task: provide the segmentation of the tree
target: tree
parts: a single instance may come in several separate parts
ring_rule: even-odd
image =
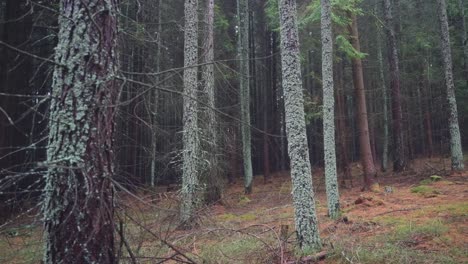
[[[181,198],[181,222],[183,226],[187,226],[191,224],[190,220],[192,220],[194,211],[198,203],[197,193],[199,186],[199,163],[198,159],[199,155],[198,108],[197,98],[198,90],[197,70],[198,56],[198,0],[185,0],[185,13],[184,46],[184,74],[183,78],[184,90],[185,95],[183,99],[183,168]]]
[[[464,7],[463,2],[463,0],[458,0],[458,7],[461,13],[461,18],[462,26],[461,24],[462,34],[462,42],[464,58],[464,74],[466,82],[467,87],[468,85],[468,38],[466,20]]]
[[[334,96],[333,67],[333,40],[331,10],[331,5],[330,0],[321,0],[321,28],[322,50],[322,68],[323,90],[323,122],[324,144],[325,174],[328,209],[329,217],[336,218],[339,214],[340,207],[339,202],[339,197],[337,175],[335,143],[335,116],[334,112],[335,108]]]
[[[357,117],[359,129],[359,141],[361,160],[364,171],[364,189],[370,189],[374,182],[373,178],[376,174],[376,170],[374,165],[372,152],[371,151],[367,113],[366,98],[364,84],[362,61],[359,55],[351,57],[352,64],[353,80],[356,96]],[[354,50],[360,53],[360,45],[358,28],[357,19],[355,14],[350,14],[352,22],[349,27],[350,37],[350,41]]]
[[[399,172],[405,169],[406,163],[403,135],[403,116],[401,102],[400,79],[399,60],[397,46],[397,39],[395,32],[393,21],[391,0],[384,0],[384,14],[385,18],[388,47],[389,47],[388,58],[390,66],[391,86],[392,117],[393,121],[394,152],[393,154],[394,160],[394,171]]]
[[[202,74],[203,81],[202,88],[203,101],[206,105],[202,112],[203,112],[203,119],[204,124],[202,126],[204,139],[203,142],[203,152],[206,158],[205,181],[207,190],[205,190],[207,202],[209,203],[218,201],[221,197],[221,179],[219,179],[217,174],[219,165],[217,159],[218,137],[218,127],[215,112],[215,95],[214,62],[214,42],[213,38],[214,28],[214,0],[205,0],[205,20],[206,26],[203,50],[204,50]]]
[[[250,73],[249,66],[249,9],[247,0],[238,0],[238,9],[239,31],[238,36],[240,68],[240,93],[241,115],[241,121],[242,147],[244,170],[244,183],[245,193],[248,194],[252,192],[252,187],[253,173],[252,168],[251,145],[250,116],[250,84],[249,77]]]
[[[50,120],[49,139],[47,151],[47,170],[43,204],[45,239],[45,250],[44,263],[115,263],[114,249],[113,188],[112,184],[113,170],[113,147],[114,117],[118,88],[115,78],[117,67],[116,45],[117,27],[117,4],[115,0],[101,1],[97,0],[77,1],[60,1],[58,44],[55,53],[56,66],[54,70],[50,109]]]
[[[291,162],[291,173],[293,188],[293,196],[295,211],[295,220],[297,239],[300,248],[305,251],[321,248],[321,244],[319,234],[317,217],[316,216],[314,194],[312,185],[311,168],[308,149],[305,124],[304,105],[300,65],[296,2],[295,0],[279,0],[281,47],[281,55],[285,112],[286,131],[288,142],[288,152]]]
[[[452,166],[452,170],[457,171],[462,171],[464,168],[464,164],[460,131],[458,121],[457,103],[456,102],[454,80],[453,82],[452,59],[450,44],[450,37],[445,0],[437,0],[438,8],[438,14],[440,26],[440,32],[442,53],[446,86],[446,94],[448,103],[449,121],[450,143]]]

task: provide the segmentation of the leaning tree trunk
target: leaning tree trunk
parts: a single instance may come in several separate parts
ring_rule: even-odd
[[[328,209],[328,213],[331,218],[336,218],[340,212],[339,196],[337,176],[335,142],[335,121],[334,106],[335,108],[334,95],[333,68],[333,40],[331,10],[331,5],[330,0],[321,0],[321,6],[322,10],[321,15],[321,27],[322,49],[322,68],[323,90],[323,118],[324,148],[325,170],[326,188]]]
[[[285,106],[285,114],[286,130],[288,142],[288,151],[291,163],[292,189],[295,211],[295,223],[298,243],[300,248],[304,251],[321,248],[321,245],[316,214],[313,188],[312,183],[312,175],[307,142],[303,98],[301,74],[299,51],[299,45],[297,21],[296,4],[296,0],[280,0],[279,5],[281,32],[281,48],[284,102]]]
[[[367,114],[366,98],[364,86],[364,82],[362,64],[362,59],[355,57],[351,59],[352,63],[353,80],[356,93],[357,119],[358,120],[359,132],[360,156],[364,171],[364,189],[370,189],[374,181],[373,179],[376,174],[376,171],[371,150]],[[360,46],[358,28],[356,15],[352,14],[351,16],[352,20],[349,30],[351,35],[350,40],[353,47],[356,51],[360,52]]]
[[[401,102],[400,79],[399,60],[397,46],[397,36],[396,38],[393,22],[391,0],[384,0],[384,12],[388,44],[389,49],[388,56],[390,66],[391,86],[392,118],[393,126],[394,148],[393,158],[394,158],[393,166],[396,173],[404,170],[406,165],[406,160],[404,147],[403,130],[403,118]]]
[[[62,0],[60,6],[58,42],[55,54],[56,65],[54,70],[50,110],[50,125],[47,158],[48,171],[46,177],[43,206],[45,234],[45,250],[44,263],[115,263],[114,246],[113,191],[111,179],[113,175],[113,148],[114,117],[118,87],[114,79],[116,73],[117,59],[116,53],[117,17],[116,1],[86,0],[76,1]]]
[[[197,78],[198,48],[198,0],[185,0],[185,22],[184,45],[184,74],[183,79],[185,95],[183,99],[183,166],[181,197],[181,213],[180,220],[182,225],[188,227],[191,223],[194,211],[199,201],[197,195],[199,184],[198,174],[199,168],[198,164],[199,150],[198,113],[197,112],[198,105],[196,100],[198,84]]]
[[[449,118],[450,144],[452,164],[452,170],[456,171],[460,171],[464,169],[462,146],[458,120],[457,105],[456,101],[452,67],[452,58],[450,46],[450,37],[447,17],[445,0],[437,0],[438,6],[438,16],[439,16],[443,61],[445,72],[446,89],[449,112]]]
[[[248,0],[238,0],[239,33],[239,40],[240,70],[240,93],[241,115],[241,121],[242,147],[244,170],[244,187],[247,194],[252,192],[252,185],[253,175],[252,168],[251,145],[250,114],[250,85],[249,76],[250,72],[249,67],[249,23]]]

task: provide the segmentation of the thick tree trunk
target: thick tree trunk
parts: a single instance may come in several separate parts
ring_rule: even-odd
[[[336,161],[335,138],[335,116],[334,112],[335,108],[334,95],[333,68],[333,36],[332,29],[331,6],[330,0],[321,0],[321,28],[322,50],[322,68],[323,90],[323,119],[324,149],[325,172],[328,213],[331,218],[335,218],[340,214],[339,194],[338,187]]]
[[[188,96],[184,96],[183,111],[183,168],[181,198],[181,224],[189,228],[195,210],[200,198],[196,195],[199,191],[199,144],[198,117],[198,104],[196,100],[198,93],[198,79],[197,75],[198,69],[196,65],[198,61],[198,0],[185,0],[185,19],[184,42],[184,74],[183,78],[184,86],[184,93]]]
[[[238,0],[239,33],[239,39],[240,71],[240,91],[241,113],[241,118],[242,122],[241,126],[244,172],[244,185],[245,193],[248,194],[252,192],[252,184],[253,176],[252,167],[251,146],[250,113],[250,80],[249,76],[250,72],[249,67],[249,15],[248,0]]]
[[[389,50],[388,54],[388,58],[390,66],[391,86],[392,118],[393,128],[394,148],[393,158],[394,160],[393,165],[395,173],[405,170],[406,162],[403,134],[403,118],[401,102],[400,79],[399,60],[397,46],[397,39],[394,28],[392,12],[391,0],[384,0],[384,13],[386,25],[387,38]]]
[[[437,0],[438,8],[438,14],[439,18],[443,61],[445,71],[446,93],[448,103],[450,140],[450,144],[452,164],[452,170],[457,171],[461,171],[464,169],[463,156],[460,132],[459,128],[457,106],[455,94],[455,89],[453,77],[452,62],[452,58],[450,44],[450,37],[448,23],[445,0]]]
[[[84,1],[67,1],[63,0],[60,7],[58,43],[55,56],[57,65],[54,70],[50,119],[49,142],[47,152],[47,163],[49,167],[46,177],[43,206],[45,233],[45,252],[44,263],[115,263],[114,246],[113,192],[111,180],[113,176],[113,139],[115,106],[118,87],[113,79],[116,74],[117,58],[116,54],[117,16],[116,1],[111,0],[105,1],[92,0]]]
[[[352,63],[353,81],[356,94],[357,117],[359,129],[359,136],[360,156],[364,171],[364,189],[370,189],[374,182],[374,178],[376,174],[376,170],[374,164],[371,150],[369,132],[366,99],[363,74],[362,62],[360,58],[352,58]],[[360,52],[360,46],[357,21],[356,15],[352,14],[352,24],[349,29],[351,36],[350,41],[356,51]]]
[[[292,189],[295,211],[295,223],[298,243],[300,248],[305,251],[321,248],[318,225],[315,208],[315,200],[312,182],[311,168],[307,143],[305,121],[303,98],[299,50],[299,44],[297,22],[296,0],[280,0],[279,5],[281,32],[281,49],[283,84],[283,88],[285,111],[286,130],[288,141],[288,150],[291,163]]]

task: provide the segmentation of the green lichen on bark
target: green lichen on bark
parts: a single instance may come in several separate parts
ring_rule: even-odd
[[[315,207],[315,200],[312,183],[312,178],[306,134],[305,124],[304,103],[300,68],[299,47],[296,6],[295,0],[279,0],[280,19],[281,51],[284,101],[285,105],[285,111],[286,131],[288,142],[288,151],[291,162],[292,190],[295,212],[295,223],[298,245],[304,251],[315,250],[321,248],[318,226]]]
[[[197,96],[198,81],[197,77],[198,67],[194,66],[198,63],[198,16],[197,12],[198,6],[198,0],[185,0],[185,17],[184,40],[184,74],[183,79],[185,95],[183,105],[183,168],[181,196],[181,214],[180,218],[182,225],[190,225],[195,210],[199,201],[197,194],[199,187],[199,162],[198,158],[200,149],[199,144],[198,117],[198,104],[195,99]]]
[[[44,263],[112,263],[114,259],[113,248],[113,197],[111,179],[113,174],[112,157],[113,118],[117,91],[113,78],[116,72],[116,58],[115,51],[117,27],[116,18],[116,2],[112,0],[90,0],[86,1],[61,1],[60,9],[58,42],[55,52],[55,59],[58,64],[54,70],[50,107],[49,130],[49,139],[47,151],[47,162],[48,168],[42,206],[44,217],[44,236],[45,242]]]
[[[334,94],[333,69],[333,40],[331,10],[331,5],[330,0],[322,0],[321,23],[322,55],[323,96],[323,120],[324,142],[325,177],[326,181],[326,188],[328,209],[328,213],[331,218],[337,218],[340,212],[339,196],[337,176],[335,141],[335,118],[334,111],[335,107]]]
[[[460,171],[464,169],[463,156],[460,131],[459,127],[457,105],[455,94],[455,89],[453,77],[452,62],[452,58],[450,44],[450,36],[448,24],[445,0],[437,0],[438,8],[438,17],[439,17],[443,63],[445,72],[446,92],[448,104],[449,120],[450,143],[452,166],[452,170],[456,171]]]

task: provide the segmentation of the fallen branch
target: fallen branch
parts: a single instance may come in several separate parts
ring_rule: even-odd
[[[318,261],[325,259],[328,253],[326,252],[328,251],[322,251],[314,255],[302,257],[303,258],[299,259],[299,263],[317,262]],[[285,263],[287,264],[293,264],[298,263],[297,260],[292,260],[294,261],[289,261]]]

